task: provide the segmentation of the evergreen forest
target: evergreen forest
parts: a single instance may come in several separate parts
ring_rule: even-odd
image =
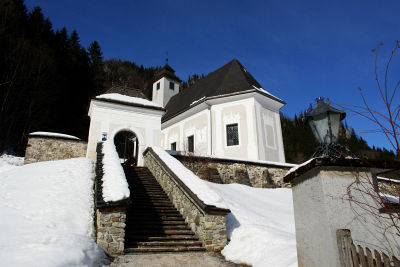
[[[115,85],[141,89],[146,96],[151,99],[153,78],[161,66],[146,67],[132,62],[117,59],[104,60],[99,43],[95,40],[87,47],[82,46],[78,32],[67,28],[53,29],[50,19],[44,17],[42,10],[38,7],[28,12],[23,0],[0,0],[0,155],[3,151],[9,153],[24,154],[27,139],[29,132],[42,131],[56,132],[77,136],[83,140],[87,139],[89,123],[88,110],[90,99]],[[281,114],[282,129],[287,162],[300,163],[310,158],[317,144],[309,128],[303,121],[304,113],[300,113],[293,118]],[[342,125],[340,142],[348,147],[354,154],[374,159],[392,159],[396,156],[392,151],[371,147],[347,125]],[[181,83],[181,91],[205,76],[194,74]]]

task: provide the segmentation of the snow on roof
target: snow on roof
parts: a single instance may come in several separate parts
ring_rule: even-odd
[[[308,161],[301,163],[303,164],[296,165],[289,170],[286,174],[285,176],[289,175],[289,174],[294,172],[298,169],[310,163],[314,158],[309,159]]]
[[[162,106],[154,102],[150,101],[146,99],[135,97],[128,96],[116,93],[111,93],[107,94],[103,94],[95,97],[97,98],[95,99],[100,99],[117,101],[129,104],[135,104],[147,106],[162,108]]]
[[[37,131],[39,132],[34,132],[29,134],[29,136],[45,136],[50,137],[61,138],[77,140],[82,140],[79,138],[71,135],[61,134],[62,133],[47,132]]]
[[[261,92],[266,93],[271,96],[283,102],[283,100],[270,93],[266,90],[265,89],[260,87],[261,88],[259,88],[254,85],[253,84],[253,88]]]
[[[109,140],[103,143],[103,150],[104,156],[102,161],[104,174],[102,178],[103,183],[102,186],[102,192],[104,201],[108,202],[113,201],[117,201],[121,200],[126,199],[130,196],[130,192],[123,168],[122,168],[118,154],[116,150],[115,146],[112,141]]]
[[[391,182],[396,183],[400,183],[400,180],[392,179],[378,176],[377,179],[379,180]]]
[[[197,103],[202,101],[203,100],[207,98],[204,96],[199,99],[194,101],[189,105],[191,106],[197,104]]]
[[[160,158],[175,174],[194,194],[207,205],[213,205],[219,208],[227,208],[227,206],[223,200],[207,183],[207,182],[201,179],[188,169],[179,161],[166,152],[165,150],[159,147],[152,147],[153,150]]]
[[[298,166],[297,164],[285,163],[269,161],[261,160],[254,160],[241,158],[235,157],[220,156],[212,155],[201,155],[193,153],[190,153],[190,155],[195,157],[206,158],[217,159],[234,161],[241,162],[247,162],[251,163],[260,164],[271,165],[281,167],[288,167],[292,168]],[[170,150],[166,151],[171,155],[179,155],[184,156],[188,154],[186,152]]]
[[[381,193],[379,193],[380,196],[383,203],[397,203],[398,205],[399,201],[399,197],[394,196],[392,195]]]

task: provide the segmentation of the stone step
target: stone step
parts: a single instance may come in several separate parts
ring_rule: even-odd
[[[149,216],[153,215],[158,216],[178,216],[181,214],[175,209],[165,210],[161,209],[155,210],[157,209],[128,209],[127,214],[134,215],[140,215],[144,216],[148,215]]]
[[[131,168],[126,171],[127,180],[131,189],[131,195],[132,203],[129,207],[127,213],[125,240],[126,253],[163,252],[204,251],[202,244],[189,227],[182,216],[174,206],[165,192],[147,168]]]
[[[201,247],[154,247],[150,248],[127,248],[125,249],[125,253],[144,253],[149,252],[147,253],[162,252],[192,252],[205,251],[205,248]]]
[[[131,206],[135,209],[136,208],[143,208],[160,209],[172,209],[176,210],[176,209],[172,204],[160,203],[152,203],[145,202],[141,203],[136,203],[136,205]]]
[[[181,216],[146,216],[145,219],[157,222],[166,222],[167,225],[168,223],[169,222],[183,222],[185,221],[183,217]],[[129,219],[132,219],[134,221],[140,221],[144,219],[144,217],[140,215],[136,216],[135,215],[131,215],[130,214]]]
[[[162,211],[176,211],[176,209],[175,207],[171,205],[172,206],[164,206],[156,205],[146,204],[142,203],[142,205],[134,206],[132,206],[133,211],[134,210],[141,211],[151,210]]]
[[[157,224],[153,223],[150,221],[148,221],[147,224],[133,224],[131,225],[130,230],[134,231],[135,230],[141,230],[141,229],[145,232],[148,230],[157,230],[161,231],[168,230],[192,230],[185,224],[175,225],[161,224]]]
[[[198,239],[196,236],[192,235],[178,235],[158,236],[144,236],[138,235],[131,239],[133,242],[156,241],[188,241],[192,240],[193,241],[197,241]]]
[[[160,199],[168,201],[170,201],[170,199],[169,199],[167,194],[164,193],[159,196],[150,195],[146,194],[135,194],[131,195],[131,199],[145,199],[143,200],[150,199]]]
[[[149,217],[145,218],[142,218],[144,219],[139,221],[139,220],[134,222],[132,225],[138,225],[150,222],[152,222],[153,225],[186,225],[186,222],[182,219],[178,220],[174,219],[173,220],[169,219],[165,219],[161,220]],[[132,217],[129,218],[132,219]]]
[[[200,247],[202,246],[202,242],[198,241],[177,241],[171,240],[173,241],[160,241],[140,242],[132,243],[133,246],[135,244],[138,248],[143,247],[168,247],[172,246],[181,247]]]
[[[186,230],[149,230],[143,231],[135,229],[126,229],[126,236],[130,236],[134,237],[136,235],[141,235],[141,236],[145,234],[149,236],[159,236],[178,235],[193,235],[194,237],[194,233],[190,230],[184,229]]]

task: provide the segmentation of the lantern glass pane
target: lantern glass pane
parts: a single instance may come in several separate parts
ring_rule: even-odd
[[[336,113],[330,113],[329,116],[330,116],[331,126],[332,134],[332,138],[331,142],[337,142],[338,140],[339,135],[340,121],[340,114]]]
[[[313,133],[319,143],[323,143],[329,141],[327,140],[328,130],[328,118],[326,113],[316,116],[312,117],[310,120],[310,125]]]

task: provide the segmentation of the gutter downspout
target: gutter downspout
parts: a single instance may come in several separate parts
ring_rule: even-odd
[[[213,138],[212,133],[213,135],[212,126],[212,115],[211,106],[207,101],[206,99],[205,104],[207,105],[210,112],[209,128],[210,130],[210,155],[213,155],[213,141],[212,143]]]

